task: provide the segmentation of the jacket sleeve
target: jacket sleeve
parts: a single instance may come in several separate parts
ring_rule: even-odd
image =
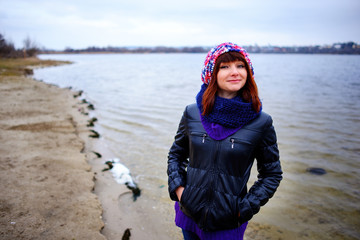
[[[274,194],[282,179],[282,171],[279,158],[279,150],[278,150],[276,134],[274,128],[272,124],[272,119],[269,115],[265,125],[264,133],[261,140],[259,145],[255,151],[255,158],[257,159],[258,179],[250,189],[243,199],[239,202],[240,220],[239,218],[240,224],[249,220],[260,210],[260,206],[263,206]]]
[[[186,131],[186,109],[182,117],[176,134],[175,139],[169,151],[168,158],[168,165],[167,169],[168,179],[168,188],[169,194],[171,199],[175,201],[179,201],[175,191],[179,186],[186,186],[186,168],[188,164],[189,149],[188,138]]]

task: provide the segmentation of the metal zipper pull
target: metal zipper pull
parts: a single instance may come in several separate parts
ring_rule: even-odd
[[[231,147],[233,150],[234,146],[234,139],[231,139],[232,145]]]
[[[203,134],[203,138],[202,143],[206,142],[205,141],[206,134]]]

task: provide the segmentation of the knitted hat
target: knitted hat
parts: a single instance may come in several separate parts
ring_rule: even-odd
[[[214,48],[209,51],[206,57],[204,64],[204,68],[203,68],[201,77],[203,82],[208,85],[210,83],[215,64],[217,59],[221,54],[231,51],[239,52],[243,55],[251,69],[253,76],[254,72],[252,64],[250,59],[246,51],[246,50],[239,46],[230,42],[226,42],[221,44]]]

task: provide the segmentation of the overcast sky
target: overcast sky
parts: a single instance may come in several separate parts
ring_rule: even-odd
[[[60,0],[56,1],[46,0],[0,0],[0,32],[18,48],[23,47],[23,40],[28,36],[40,46],[50,49],[62,50],[67,47],[75,48],[118,46],[213,46],[221,42],[229,41],[242,45],[270,45],[290,46],[326,44],[341,42],[354,41],[360,44],[360,0],[198,0],[100,0]]]

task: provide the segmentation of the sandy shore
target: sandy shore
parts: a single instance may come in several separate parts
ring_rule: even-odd
[[[122,239],[124,232],[127,228],[131,229],[131,239],[155,239],[169,239],[169,230],[161,228],[160,233],[156,228],[160,216],[148,213],[154,209],[146,210],[142,202],[133,202],[131,192],[126,187],[115,182],[110,172],[103,172],[105,159],[114,157],[107,149],[100,140],[89,138],[91,128],[86,126],[90,117],[82,113],[87,111],[87,104],[81,103],[81,98],[74,98],[74,92],[68,89],[63,89],[23,76],[0,76],[0,212],[0,239]],[[141,227],[139,218],[146,219],[146,225]],[[101,153],[101,159],[95,155],[94,151]],[[120,207],[119,196],[122,196]],[[174,236],[170,239],[179,239]]]
[[[97,196],[93,193],[94,185],[94,175],[84,153],[85,141],[88,137],[90,131],[86,126],[87,118],[78,111],[81,106],[78,99],[73,97],[73,92],[68,89],[62,89],[26,77],[12,76],[0,76],[0,83],[0,224],[0,239],[106,239],[100,232],[104,224],[102,220],[102,209]]]
[[[110,172],[103,172],[105,159],[114,157],[101,140],[89,138],[91,128],[86,126],[90,117],[82,113],[89,112],[87,103],[81,103],[83,97],[74,97],[75,92],[19,75],[24,73],[24,63],[32,68],[59,65],[55,62],[41,62],[37,59],[4,61],[0,64],[0,68],[6,64],[5,68],[0,69],[0,210],[0,239],[122,239],[125,229],[131,228],[131,239],[170,239],[180,239],[169,233],[169,229],[158,228],[158,220],[162,216],[154,214],[150,204],[145,204],[141,201],[133,202],[131,191],[123,185],[117,184],[114,180]],[[94,151],[101,153],[102,158],[98,158]]]

